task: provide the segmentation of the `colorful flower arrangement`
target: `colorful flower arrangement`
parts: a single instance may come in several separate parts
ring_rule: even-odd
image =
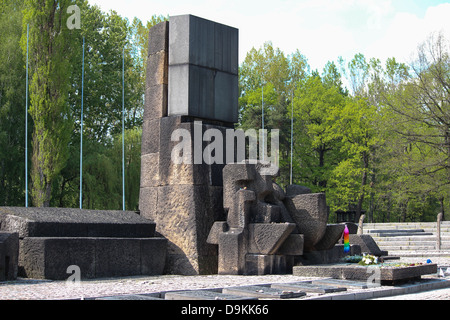
[[[378,264],[378,257],[374,256],[375,255],[363,254],[362,260],[358,262],[359,265],[363,265],[364,266],[369,265],[373,265]]]

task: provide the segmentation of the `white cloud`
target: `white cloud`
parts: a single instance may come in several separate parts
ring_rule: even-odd
[[[413,14],[404,12],[397,13],[388,27],[384,37],[375,42],[367,48],[366,53],[371,57],[375,57],[384,60],[390,57],[395,57],[399,60],[405,62],[410,62],[412,56],[417,50],[418,45],[424,41],[433,32],[437,32],[442,31],[450,40],[450,8],[450,4],[442,4],[435,7],[430,7],[426,12],[423,19]]]
[[[367,58],[374,57],[383,59],[394,56],[400,60],[406,60],[431,31],[442,28],[450,30],[450,3],[428,8],[423,18],[410,13],[394,11],[393,0],[233,0],[168,0],[164,1],[150,0],[90,0],[90,3],[98,3],[105,12],[113,8],[120,14],[131,18],[135,16],[146,22],[153,14],[174,15],[189,13],[238,28],[240,35],[240,62],[244,59],[246,54],[252,47],[259,48],[267,41],[272,41],[273,45],[280,48],[287,56],[298,49],[307,57],[312,67],[321,70],[327,61],[335,61],[340,55],[349,60],[357,53],[364,53]]]

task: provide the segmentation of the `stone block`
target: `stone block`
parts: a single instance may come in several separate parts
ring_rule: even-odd
[[[342,238],[345,225],[339,224],[330,224],[326,226],[326,228],[325,233],[322,239],[314,246],[315,250],[321,251],[322,250],[329,250],[333,248],[338,242]]]
[[[162,238],[77,238],[68,237],[60,238],[27,237],[21,241],[19,259],[20,275],[25,277],[39,279],[66,280],[71,274],[67,274],[68,267],[74,265],[80,267],[81,279],[89,279],[103,277],[109,277],[143,275],[161,275],[164,267],[167,240]]]
[[[16,280],[18,273],[18,267],[19,245],[19,237],[18,233],[0,232],[0,281],[7,281]]]
[[[167,116],[168,94],[168,84],[160,84],[156,85],[147,86],[145,90],[145,99],[144,114],[143,119],[148,120],[152,120]]]
[[[144,120],[156,119],[167,116],[168,100],[168,83],[169,79],[168,60],[168,46],[169,26],[169,22],[162,22],[151,28],[149,34],[149,44],[146,74],[145,106],[144,111]]]
[[[239,107],[238,103],[238,99],[233,99],[233,97],[239,97],[239,92],[238,77],[232,74],[227,73],[218,71],[215,75],[214,82],[214,114],[211,115],[212,119],[216,119],[225,121],[230,122],[234,122],[238,117],[238,111]]]
[[[346,288],[327,285],[313,284],[308,281],[308,282],[283,283],[273,284],[270,286],[273,288],[288,291],[295,291],[293,292],[299,291],[324,294],[330,293],[346,291]]]
[[[190,15],[170,17],[169,46],[169,68],[168,115],[186,115],[206,119],[235,123],[238,119],[238,30],[224,25]]]
[[[307,187],[298,185],[289,185],[287,188],[286,192],[286,196],[290,197],[294,197],[298,195],[304,194],[308,194],[312,193],[311,189]]]
[[[140,256],[141,253],[140,248],[140,240],[136,239],[95,239],[95,271],[96,277],[110,277],[131,276],[140,275],[141,273]]]
[[[19,270],[19,275],[23,277],[38,279],[65,280],[71,275],[67,273],[68,267],[74,265],[79,266],[81,273],[81,279],[94,278],[96,274],[95,265],[95,239],[91,238],[41,238],[27,237],[21,241],[20,247]]]
[[[242,188],[247,186],[246,181],[250,181],[255,179],[256,175],[256,166],[246,163],[230,163],[225,166],[223,170],[224,194],[224,206],[227,210],[232,207],[234,202],[234,194]]]
[[[237,295],[253,297],[259,298],[278,299],[289,299],[301,297],[307,294],[304,292],[289,292],[282,290],[264,286],[243,286],[241,287],[231,287],[223,289],[223,293]]]
[[[229,228],[227,222],[223,221],[215,221],[208,236],[207,243],[217,245],[219,244],[219,235],[224,232],[227,232]]]
[[[424,275],[437,273],[437,264],[429,264],[416,266],[400,267],[389,267],[385,266],[381,267],[377,266],[360,266],[356,264],[336,264],[334,265],[299,266],[293,267],[293,273],[295,276],[318,277],[330,277],[335,279],[356,280],[367,280],[373,276],[375,267],[379,272],[379,279],[382,283],[386,282],[403,281],[407,279],[413,279]],[[320,281],[321,284],[326,282]],[[328,281],[328,283],[334,283],[329,281]]]
[[[295,224],[287,223],[259,223],[255,224],[249,224],[248,228],[249,232],[249,240],[248,253],[268,255],[274,254],[281,246],[295,228]]]
[[[247,238],[245,230],[241,229],[231,229],[227,232],[219,234],[218,274],[229,275],[239,275],[245,273],[246,267]]]
[[[303,255],[303,248],[304,242],[303,235],[299,234],[290,234],[286,240],[283,243],[276,253],[276,254],[283,255],[288,255],[292,256]]]
[[[164,295],[166,300],[207,300],[257,300],[257,298],[246,297],[242,296],[227,294],[223,294],[223,293],[210,290],[194,290],[190,291],[182,291],[168,292]]]
[[[293,257],[281,255],[273,255],[251,254],[246,254],[246,275],[256,275],[279,274],[286,274],[291,272],[293,265],[294,261]]]
[[[144,120],[143,124],[142,133],[142,137],[141,154],[143,155],[155,153],[158,153],[160,149],[160,119],[153,119],[155,120],[149,119],[151,120]],[[146,118],[144,115],[144,119]]]
[[[141,216],[147,219],[155,221],[158,219],[157,216],[158,194],[158,187],[149,187],[145,188],[141,187],[140,190],[139,203],[139,207]]]
[[[144,154],[141,155],[141,177],[140,184],[141,188],[152,187],[156,187],[160,185],[159,166],[159,151],[158,153]]]
[[[161,51],[149,55],[147,62],[147,68],[146,81],[147,87],[150,87],[164,85],[168,85],[168,55],[166,51]]]
[[[250,209],[251,205],[256,199],[255,193],[251,190],[246,190],[242,189],[237,191],[234,196],[234,200],[231,207],[228,211],[227,220],[229,227],[234,228],[246,228],[250,221]]]
[[[291,197],[288,192],[284,202],[288,210],[291,214],[298,227],[300,233],[304,235],[304,251],[314,251],[314,246],[322,239],[325,234],[327,225],[328,215],[328,210],[326,202],[326,198],[324,193],[308,194],[302,194]]]
[[[239,30],[220,24],[216,23],[214,26],[215,35],[214,36],[215,44],[214,68],[222,71],[236,75],[238,74],[238,43],[239,45],[238,36]]]
[[[164,273],[166,263],[167,249],[167,239],[163,238],[150,238],[148,239],[141,239],[140,250],[140,263],[141,267],[140,272],[141,275],[160,275]]]
[[[360,246],[361,247],[361,251],[362,253],[366,253],[377,256],[383,256],[388,254],[388,252],[386,251],[382,251],[374,240],[370,235],[364,235],[350,234],[349,237],[349,241],[351,244],[355,244]]]
[[[334,279],[320,279],[318,280],[313,280],[312,282],[313,284],[322,285],[330,285],[341,288],[365,289],[369,288],[367,282],[356,281],[352,280]]]
[[[2,231],[18,232],[20,238],[31,237],[113,237],[136,238],[153,237],[155,229],[155,223],[144,218],[135,212],[128,211],[96,210],[84,210],[69,208],[30,208],[8,207],[0,207],[0,219]]]
[[[297,258],[297,263],[300,265],[328,264],[332,263],[336,263],[341,261],[341,259],[347,255],[361,255],[361,250],[360,246],[351,244],[349,253],[344,253],[344,245],[336,245],[332,248],[328,250],[315,251],[309,252],[305,252],[302,256]]]
[[[159,23],[151,28],[149,32],[149,38],[148,55],[149,55],[163,51],[168,51],[169,47],[169,24],[168,20],[163,22]]]
[[[143,300],[165,300],[156,296],[146,295],[119,295],[117,296],[111,296],[105,297],[95,298],[95,300],[110,300],[117,301],[130,300],[134,301]]]
[[[221,198],[216,195],[219,189],[209,188],[208,186],[186,185],[173,185],[158,188],[157,220],[155,220],[157,225],[157,231],[169,240],[169,248],[184,253],[177,256],[169,252],[170,258],[181,258],[180,263],[174,262],[174,265],[185,266],[186,270],[192,268],[198,272],[205,273],[217,273],[217,249],[212,245],[207,243],[207,239],[211,228],[216,220],[223,218],[223,214],[221,215]],[[170,272],[185,274],[182,270],[178,270]],[[183,259],[183,254],[187,259]]]
[[[171,65],[184,64],[192,64],[237,75],[238,73],[238,29],[234,28],[208,20],[191,15],[183,15],[179,16],[170,16],[169,46],[169,61]]]

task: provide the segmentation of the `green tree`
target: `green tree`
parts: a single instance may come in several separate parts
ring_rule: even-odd
[[[67,7],[75,2],[66,0],[26,0],[25,4],[23,25],[22,48],[26,52],[26,35],[27,25],[30,24],[30,39],[29,43],[30,53],[30,105],[29,112],[34,124],[32,143],[33,150],[31,175],[32,187],[31,193],[34,206],[50,206],[52,183],[64,167],[68,156],[67,150],[72,126],[72,120],[70,116],[68,103],[69,81],[71,70],[70,62],[74,48],[70,30],[65,26],[68,16]]]
[[[419,48],[417,58],[411,66],[412,73],[405,81],[399,82],[394,86],[386,86],[380,97],[391,113],[389,127],[392,133],[398,135],[398,139],[400,148],[393,150],[395,157],[402,160],[403,180],[411,182],[406,190],[406,185],[401,186],[404,190],[417,197],[418,194],[427,195],[437,198],[441,206],[441,211],[444,211],[444,206],[450,195],[450,168],[449,164],[450,154],[450,106],[449,91],[450,63],[448,47],[448,41],[440,34],[434,34]],[[398,76],[403,72],[396,72]],[[399,71],[403,69],[393,69]]]
[[[335,209],[348,209],[349,205],[356,207],[357,217],[361,214],[365,198],[371,187],[369,180],[373,166],[373,158],[377,148],[382,143],[382,139],[378,133],[377,129],[380,122],[380,117],[375,106],[369,103],[367,98],[355,97],[347,100],[343,108],[335,108],[333,112],[332,136],[340,140],[341,146],[341,152],[345,153],[345,158],[337,165],[333,171],[331,180],[336,194],[334,205]]]
[[[274,48],[271,42],[267,42],[257,51],[254,47],[247,55],[240,68],[240,97],[239,101],[240,111],[239,127],[246,129],[252,128],[258,130],[262,125],[262,103],[264,98],[264,129],[280,129],[280,157],[279,161],[280,167],[280,177],[277,181],[282,185],[289,184],[291,116],[291,112],[293,95],[297,82],[301,80],[308,75],[309,71],[307,60],[298,50],[288,58],[280,49]]]
[[[296,182],[307,185],[318,192],[323,192],[327,190],[328,181],[332,170],[341,160],[338,142],[333,136],[331,131],[334,119],[330,116],[333,110],[342,108],[345,103],[345,97],[340,91],[340,87],[336,86],[337,78],[330,82],[328,78],[322,79],[317,74],[313,74],[304,81],[300,83],[295,93],[294,106],[294,118],[296,119],[294,127],[295,137],[295,160],[294,164],[295,170]]]
[[[25,138],[25,80],[26,76],[25,65],[25,59],[20,46],[20,39],[22,35],[22,19],[23,1],[5,0],[0,0],[0,32],[1,36],[0,47],[0,205],[21,206],[24,204],[24,200],[25,180],[24,176]]]

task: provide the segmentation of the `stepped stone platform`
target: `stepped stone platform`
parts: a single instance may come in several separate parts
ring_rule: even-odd
[[[402,256],[430,257],[433,256],[450,256],[450,221],[443,221],[440,228],[441,234],[440,251],[437,245],[437,226],[436,222],[397,223],[364,223],[364,234],[372,236],[375,241],[382,250],[387,250],[391,254]]]
[[[372,266],[362,266],[352,263],[338,263],[338,264],[307,266],[297,266],[293,268],[293,276],[316,277],[330,277],[334,279],[355,280],[365,280],[372,279],[377,272],[381,283],[397,283],[401,281],[406,281],[414,279],[420,279],[421,275],[436,274],[437,272],[437,264],[427,264],[421,265],[400,267],[388,266],[381,266],[376,265]]]
[[[73,266],[79,267],[81,279],[88,279],[106,277],[145,275],[158,275],[163,273],[165,263],[167,240],[155,235],[155,223],[142,217],[135,212],[127,211],[101,211],[59,208],[28,208],[0,207],[0,230],[19,234],[18,274],[22,277],[38,279],[61,280],[67,279],[73,273],[68,273],[68,267]]]

